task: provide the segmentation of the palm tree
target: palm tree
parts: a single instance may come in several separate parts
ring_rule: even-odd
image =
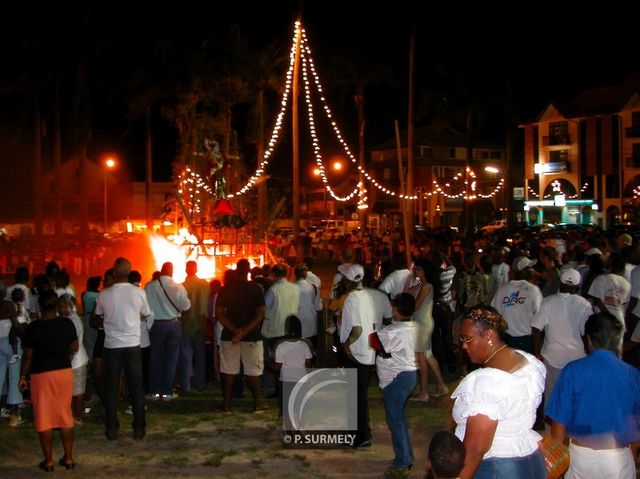
[[[288,59],[286,47],[282,42],[276,41],[261,50],[249,50],[247,57],[243,60],[244,74],[253,88],[256,100],[252,105],[249,114],[250,126],[246,134],[249,142],[256,141],[257,165],[261,164],[264,158],[265,134],[265,115],[267,104],[265,96],[274,93],[280,93],[283,88],[282,80]],[[267,227],[267,210],[268,206],[267,181],[263,180],[258,185],[257,228],[256,237],[261,238]],[[271,102],[267,117],[271,118],[275,108],[276,102]]]

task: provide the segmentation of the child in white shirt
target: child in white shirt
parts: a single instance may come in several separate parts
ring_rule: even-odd
[[[297,316],[291,315],[286,320],[285,327],[287,334],[284,340],[280,342],[276,348],[274,361],[272,365],[273,369],[280,372],[280,381],[292,385],[303,379],[307,373],[307,369],[311,367],[313,355],[307,342],[301,339],[302,331],[301,321]],[[279,412],[282,416],[283,406],[283,396],[282,392],[286,385],[282,383],[282,387],[279,390]]]

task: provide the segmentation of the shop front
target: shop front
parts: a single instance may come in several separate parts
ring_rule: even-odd
[[[543,224],[543,223],[554,224],[562,223],[569,224],[591,224],[596,223],[596,216],[598,209],[598,205],[593,199],[583,199],[567,200],[564,195],[556,195],[553,200],[533,200],[524,202],[524,218],[526,223],[530,225]]]

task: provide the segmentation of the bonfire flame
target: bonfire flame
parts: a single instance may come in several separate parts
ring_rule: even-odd
[[[177,235],[170,235],[166,237],[155,235],[150,235],[150,246],[153,253],[156,270],[160,270],[164,262],[173,262],[174,270],[173,280],[181,284],[186,278],[185,268],[188,261],[196,261],[198,268],[197,276],[203,279],[210,280],[217,276],[222,277],[222,270],[229,268],[235,269],[235,264],[240,257],[234,257],[230,245],[218,244],[210,239],[206,239],[200,244],[196,236],[190,233],[187,228],[182,228]],[[252,267],[263,264],[262,256],[257,257],[247,257]],[[218,265],[215,264],[218,259]]]

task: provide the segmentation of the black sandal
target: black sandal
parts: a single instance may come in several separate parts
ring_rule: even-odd
[[[38,464],[38,467],[45,472],[53,472],[54,470],[54,466],[52,465],[46,465],[46,463],[47,462],[43,461]]]
[[[59,461],[59,465],[64,467],[68,470],[70,470],[75,468],[75,462],[71,462],[69,463],[65,462],[64,458],[61,458]]]

